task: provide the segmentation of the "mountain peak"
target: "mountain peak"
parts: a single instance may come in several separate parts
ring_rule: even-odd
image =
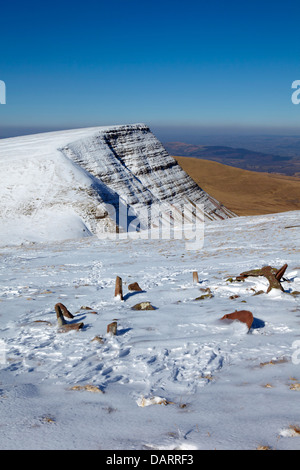
[[[73,228],[76,236],[96,233],[100,225],[105,225],[105,230],[114,230],[106,206],[127,205],[140,223],[146,225],[144,207],[163,206],[167,209],[171,205],[179,209],[185,201],[204,206],[205,220],[226,219],[235,215],[200,188],[168,153],[146,124],[132,124],[69,130],[0,140],[1,165],[4,184],[0,190],[0,216],[9,233],[16,220],[23,221],[25,228],[21,235],[34,241],[37,234],[42,238],[52,237],[73,238]],[[52,230],[55,222],[56,229]]]

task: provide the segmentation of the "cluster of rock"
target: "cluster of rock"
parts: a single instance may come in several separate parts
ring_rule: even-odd
[[[280,281],[284,279],[283,276],[288,266],[286,264],[279,269],[269,266],[265,266],[260,269],[256,269],[241,273],[240,275],[236,277],[236,281],[242,281],[248,277],[255,276],[263,276],[267,278],[269,282],[268,293],[274,288],[284,291]],[[73,319],[74,317],[62,303],[57,303],[55,306],[59,331],[79,330],[85,325],[81,322],[75,322],[67,323],[66,318]],[[253,313],[247,310],[236,311],[225,315],[220,320],[228,320],[232,321],[237,320],[246,324],[249,330],[251,329],[254,319]],[[116,276],[114,297],[118,300],[124,301],[122,277]],[[149,301],[144,301],[137,304],[132,307],[133,310],[155,310],[155,307]],[[201,300],[213,297],[213,295],[210,288],[201,288],[203,294],[194,300]],[[114,335],[117,335],[117,321],[114,321],[107,326],[107,333]],[[129,292],[144,292],[136,281],[128,285]],[[198,273],[194,270],[193,275],[193,282],[198,284],[199,280]],[[234,298],[237,296],[233,296],[230,298]]]
[[[58,329],[59,332],[67,332],[73,330],[79,330],[84,327],[84,323],[75,321],[69,322],[65,319],[74,319],[74,316],[68,309],[65,305],[61,303],[57,303],[54,308],[56,313]],[[116,300],[124,301],[123,291],[122,280],[118,275],[115,282],[115,294],[114,296]],[[135,310],[156,310],[149,301],[144,301],[133,306],[132,309]],[[107,333],[113,335],[117,335],[117,322],[115,319],[113,322],[107,325]],[[136,281],[128,285],[128,292],[144,292]],[[93,341],[103,342],[103,338],[100,336],[98,336],[93,339]],[[88,310],[93,310],[89,307],[81,307],[81,309]],[[95,311],[90,313],[96,313]]]
[[[288,266],[286,263],[280,269],[270,266],[265,266],[261,268],[248,271],[242,273],[235,278],[236,281],[243,281],[249,277],[256,277],[263,276],[268,280],[269,284],[268,288],[266,293],[268,293],[273,289],[278,289],[283,292],[284,292],[281,282],[281,280],[285,280],[283,277],[285,273]],[[253,325],[254,319],[253,313],[247,310],[242,310],[237,311],[224,315],[221,320],[239,321],[246,324],[249,331]],[[205,293],[201,296],[194,300],[201,300],[206,298],[210,298],[213,296],[209,288],[201,289]],[[198,274],[195,270],[193,273],[193,282],[198,282]],[[259,291],[253,295],[264,293],[264,291]],[[240,296],[235,295],[230,297],[232,299],[239,297]],[[230,282],[234,282],[232,278],[229,278]]]

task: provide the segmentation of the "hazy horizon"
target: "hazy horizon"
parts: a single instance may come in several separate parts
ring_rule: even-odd
[[[300,127],[270,127],[264,126],[260,127],[252,126],[209,126],[185,125],[187,124],[178,125],[158,124],[145,121],[120,121],[113,122],[110,121],[101,123],[97,122],[86,125],[82,124],[74,125],[69,124],[56,126],[52,125],[44,126],[37,125],[27,126],[19,126],[21,125],[10,126],[2,125],[0,131],[0,139],[41,133],[67,130],[79,128],[97,127],[133,124],[142,122],[150,127],[153,132],[157,132],[164,136],[164,140],[168,140],[168,136],[172,139],[177,135],[184,136],[185,139],[193,139],[198,136],[252,136],[272,136],[300,136]]]
[[[180,142],[193,145],[212,145],[242,148],[267,153],[272,153],[284,156],[292,155],[300,158],[300,130],[296,129],[260,128],[223,127],[191,126],[181,126],[153,125],[146,123],[157,138],[164,144],[175,142]],[[0,130],[0,139],[10,138],[41,133],[67,130],[76,128],[105,126],[106,124],[97,124],[89,126],[84,126],[44,127],[39,126],[33,127],[2,127]],[[116,124],[108,123],[107,125],[130,124],[135,124],[132,122],[125,122]]]

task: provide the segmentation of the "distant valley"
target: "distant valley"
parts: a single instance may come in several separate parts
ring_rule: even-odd
[[[273,173],[277,173],[289,176],[295,176],[300,177],[300,157],[293,155],[286,156],[255,151],[243,148],[236,148],[227,146],[215,145],[195,145],[182,142],[168,142],[163,144],[170,155],[182,157],[190,157],[198,159],[203,159],[213,161],[234,167],[258,172]]]

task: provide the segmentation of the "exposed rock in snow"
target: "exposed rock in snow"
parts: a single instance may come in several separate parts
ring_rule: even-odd
[[[163,146],[146,125],[142,124],[134,124],[101,129],[93,135],[85,139],[81,139],[62,148],[63,153],[82,168],[95,177],[95,188],[104,203],[115,204],[120,199],[132,208],[142,223],[146,224],[141,211],[146,207],[156,204],[161,207],[166,202],[166,212],[169,204],[180,209],[183,203],[203,204],[206,219],[215,220],[235,216],[232,212],[228,210],[205,192],[183,171],[174,158],[169,155]],[[103,193],[97,187],[98,180],[112,191]]]

